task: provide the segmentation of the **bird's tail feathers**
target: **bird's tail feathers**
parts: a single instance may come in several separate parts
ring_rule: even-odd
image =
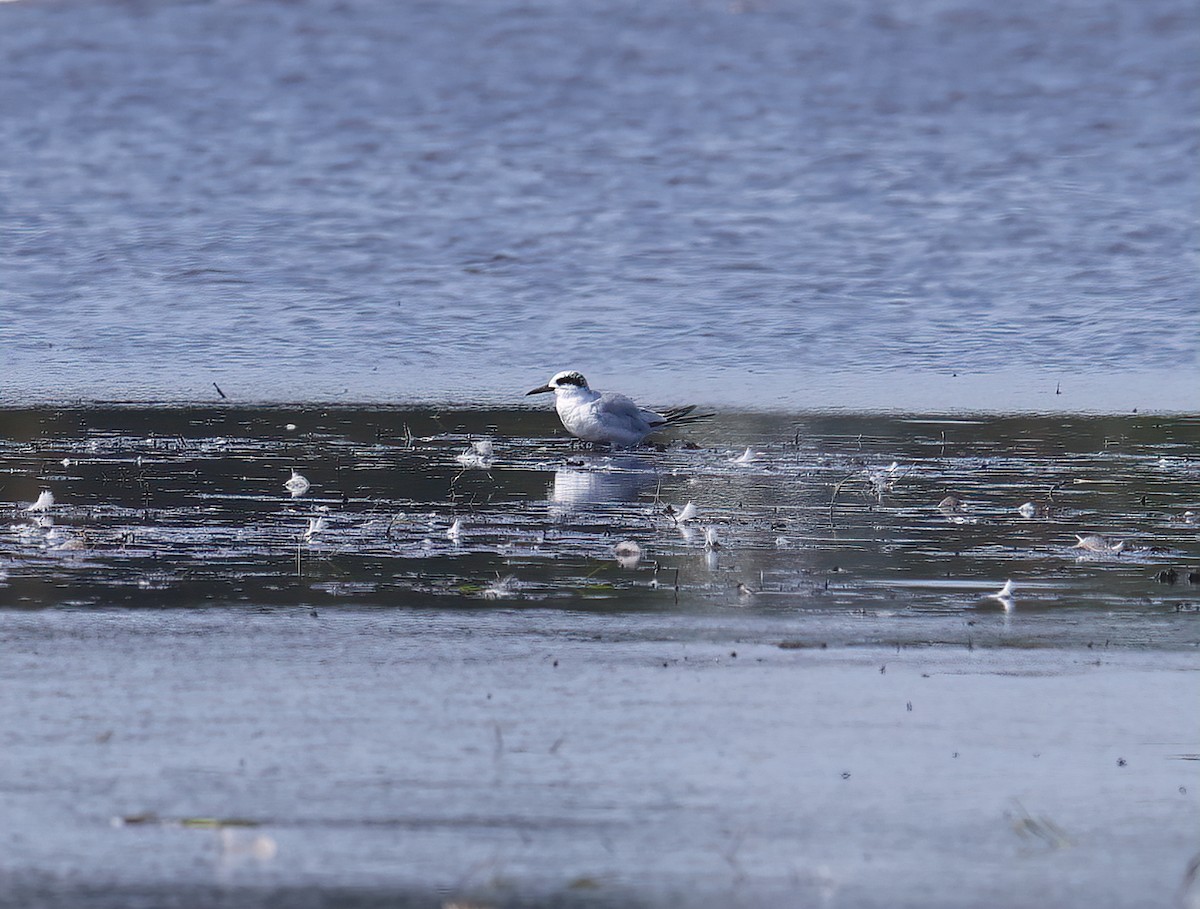
[[[716,413],[695,414],[696,404],[682,407],[673,408],[662,411],[661,415],[664,419],[664,425],[673,426],[692,424],[706,421],[714,417]]]

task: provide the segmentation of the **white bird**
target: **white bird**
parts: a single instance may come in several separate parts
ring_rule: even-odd
[[[608,443],[623,447],[633,447],[641,443],[648,435],[677,426],[705,420],[713,414],[694,415],[695,405],[665,410],[661,413],[642,408],[627,396],[611,392],[602,394],[591,389],[583,375],[575,371],[558,372],[546,385],[527,391],[527,395],[555,392],[557,413],[568,432],[581,440],[593,443]]]

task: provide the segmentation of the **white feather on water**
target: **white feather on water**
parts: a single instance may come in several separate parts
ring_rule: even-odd
[[[293,469],[291,472],[291,478],[283,484],[293,498],[297,498],[304,495],[310,488],[310,483],[306,478]]]
[[[469,447],[456,457],[456,461],[467,468],[480,469],[489,469],[494,461],[494,446],[491,439],[484,439],[471,442]]]
[[[668,513],[673,519],[677,525],[684,524],[696,518],[698,514],[698,510],[692,501],[688,501],[682,509],[675,511],[668,506]]]
[[[642,548],[636,541],[630,540],[626,540],[618,543],[614,547],[614,555],[618,563],[622,568],[629,569],[635,568],[639,563],[642,557]]]
[[[1015,605],[1014,594],[1014,586],[1012,580],[1008,579],[1000,590],[995,593],[987,595],[992,599],[995,599],[1001,603],[1006,612],[1011,611]]]
[[[1089,552],[1105,554],[1121,554],[1126,547],[1126,541],[1122,540],[1114,543],[1107,538],[1099,534],[1083,535],[1076,534],[1077,542],[1073,548],[1079,549]]]
[[[55,503],[55,498],[50,490],[42,490],[39,495],[36,501],[25,508],[26,512],[47,512],[52,508]]]
[[[493,600],[509,598],[515,596],[516,592],[515,588],[516,580],[514,576],[509,575],[499,579],[495,582],[482,590],[481,596],[486,599]]]

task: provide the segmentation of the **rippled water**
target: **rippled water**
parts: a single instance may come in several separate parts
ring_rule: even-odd
[[[1022,409],[1195,409],[1197,369],[1196,154],[1198,23],[1194,4],[1165,0],[1129,4],[944,2],[883,7],[868,2],[442,3],[28,2],[0,5],[0,274],[0,396],[7,402],[93,400],[209,401],[214,380],[236,401],[505,402],[567,364],[624,389],[746,405]]]
[[[87,410],[7,412],[0,457],[10,509],[3,533],[4,596],[9,605],[251,606],[419,606],[486,608],[494,605],[724,614],[752,629],[755,618],[804,620],[788,632],[809,643],[968,640],[1008,643],[1089,642],[1194,646],[1200,581],[1200,475],[1194,418],[950,419],[723,416],[658,450],[602,453],[572,449],[549,413],[374,410]],[[622,567],[614,547],[630,540],[641,549],[637,565]],[[294,469],[312,485],[297,498],[284,487]],[[1017,586],[1010,608],[990,597],[1010,578]],[[44,489],[56,500],[47,512],[28,510]],[[1079,536],[1107,539],[1092,549],[1079,548]],[[782,634],[774,621],[751,634]],[[696,517],[677,520],[690,501]]]
[[[0,11],[0,906],[740,906],[1195,905],[1195,719],[1200,582],[1196,126],[1200,21],[1191,2],[874,4],[868,0],[410,3],[18,0]],[[720,415],[660,449],[601,454],[571,447],[548,408],[520,410],[522,393],[565,366],[654,405],[711,403]],[[283,486],[295,469],[312,485],[295,498]]]

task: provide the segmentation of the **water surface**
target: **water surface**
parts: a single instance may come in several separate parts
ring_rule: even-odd
[[[1197,366],[1197,65],[1200,31],[1195,4],[1166,0],[1125,4],[947,1],[883,8],[868,2],[349,3],[138,2],[63,0],[0,5],[0,400],[10,404],[82,400],[215,401],[214,380],[237,402],[305,401],[506,404],[562,367],[578,368],[599,383],[670,403],[676,397],[782,409],[1196,410]]]
[[[958,641],[1193,646],[1200,565],[1200,477],[1194,417],[978,418],[723,415],[659,446],[631,452],[597,452],[572,446],[550,411],[435,412],[394,409],[87,409],[5,412],[0,455],[9,520],[3,531],[3,597],[10,606],[408,606],[485,609],[495,605],[721,615],[756,636],[778,635],[788,619],[798,637],[821,642]],[[624,541],[639,545],[638,564],[623,568],[614,551]],[[300,498],[284,488],[294,469],[311,483]],[[1008,579],[1017,586],[1013,604],[990,599]],[[29,510],[44,489],[56,499],[49,511]],[[1107,542],[1080,549],[1080,536]],[[677,520],[689,502],[697,516]]]

